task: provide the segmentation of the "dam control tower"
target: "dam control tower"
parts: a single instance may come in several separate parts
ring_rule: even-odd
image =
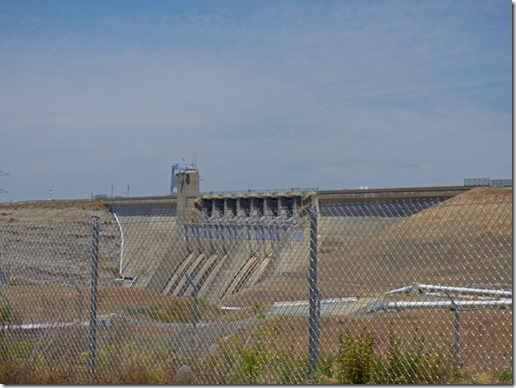
[[[199,171],[195,165],[186,165],[182,167],[175,165],[177,171],[176,175],[177,189],[177,215],[182,216],[193,209],[195,199],[200,195],[199,180],[200,182]]]

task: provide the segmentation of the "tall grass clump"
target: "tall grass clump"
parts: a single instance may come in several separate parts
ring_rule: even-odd
[[[336,355],[330,354],[320,361],[316,382],[330,384],[435,384],[450,383],[456,380],[457,376],[448,346],[439,346],[433,343],[428,343],[424,336],[418,334],[418,329],[414,333],[411,342],[402,347],[402,340],[390,331],[387,351],[379,351],[374,335],[367,328],[363,328],[356,336],[348,330],[340,336],[338,351]]]
[[[279,339],[287,335],[276,320],[269,322],[262,320],[260,326],[255,333],[249,336],[242,333],[233,334],[225,341],[221,342],[217,353],[205,360],[204,368],[200,377],[201,381],[207,381],[211,384],[244,384],[248,385],[263,384],[301,384],[306,382],[307,365],[307,358],[296,353],[293,344],[286,348],[278,345]]]

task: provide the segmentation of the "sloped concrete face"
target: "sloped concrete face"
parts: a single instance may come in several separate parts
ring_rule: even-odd
[[[274,275],[276,270],[290,266],[297,262],[307,262],[309,251],[309,234],[306,221],[301,217],[249,217],[245,218],[233,217],[222,219],[211,217],[194,217],[182,226],[186,254],[179,260],[162,288],[164,294],[179,296],[190,295],[193,291],[186,281],[185,272],[193,278],[199,290],[199,295],[209,302],[217,302],[249,288]],[[291,257],[292,252],[298,252],[295,259]]]
[[[163,287],[172,272],[177,268],[177,264],[183,260],[188,251],[187,246],[182,234],[182,228],[177,217],[119,217],[121,229],[124,237],[123,254],[121,265],[121,273],[125,286],[145,288],[158,293],[162,292]]]

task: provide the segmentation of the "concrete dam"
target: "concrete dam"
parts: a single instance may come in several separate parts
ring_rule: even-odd
[[[450,187],[368,190],[334,190],[322,191],[306,189],[295,189],[271,192],[199,193],[199,172],[194,169],[178,171],[178,189],[177,196],[118,198],[104,200],[109,210],[116,215],[123,238],[123,250],[120,262],[120,275],[126,286],[145,288],[161,294],[178,296],[193,295],[195,285],[199,296],[211,303],[225,303],[251,289],[258,289],[263,280],[286,277],[298,277],[303,284],[303,274],[308,274],[310,251],[310,229],[308,213],[313,207],[319,211],[319,240],[330,238],[329,223],[336,217],[362,220],[368,231],[364,237],[400,220],[470,189],[462,186]]]

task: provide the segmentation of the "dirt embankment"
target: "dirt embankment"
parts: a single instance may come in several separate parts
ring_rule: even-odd
[[[46,201],[6,204],[0,204],[0,285],[8,281],[9,285],[70,284],[74,281],[86,286],[91,280],[91,264],[93,219],[97,219],[100,225],[99,254],[99,273],[103,279],[109,282],[117,276],[120,251],[120,243],[119,232],[113,218],[101,201],[78,200],[76,201]]]
[[[49,200],[51,201],[38,201],[18,203],[0,203],[0,223],[26,222],[63,221],[74,221],[78,222],[90,219],[93,217],[98,217],[103,220],[107,215],[110,219],[110,215],[101,200],[80,200],[58,201]]]

